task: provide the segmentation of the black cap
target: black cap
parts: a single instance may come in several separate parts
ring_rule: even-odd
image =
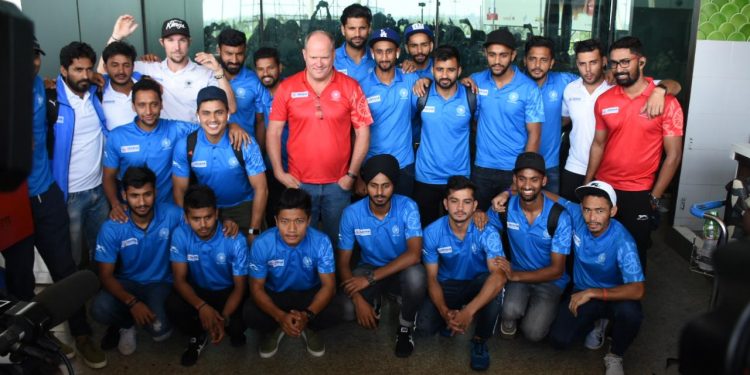
[[[489,33],[483,46],[486,48],[490,45],[495,44],[499,44],[504,45],[512,49],[516,50],[516,42],[515,38],[511,32],[507,28],[503,27]]]
[[[535,152],[525,152],[518,155],[513,172],[516,173],[521,170],[529,168],[537,171],[546,176],[546,172],[545,163],[543,156]]]
[[[397,183],[400,171],[398,162],[396,158],[389,154],[380,154],[372,157],[365,162],[361,170],[362,179],[367,183],[374,178],[377,174],[382,173],[390,179],[391,183],[395,185]]]
[[[175,34],[180,34],[190,38],[190,32],[188,24],[184,20],[177,18],[173,18],[164,21],[162,28],[161,38],[165,38]]]
[[[46,53],[42,50],[38,41],[36,37],[34,35],[33,38],[33,48],[36,53],[39,53],[43,55],[46,55]]]
[[[200,90],[197,96],[197,106],[200,107],[201,103],[206,101],[217,100],[222,101],[228,108],[228,101],[227,96],[223,89],[215,86],[207,86]]]

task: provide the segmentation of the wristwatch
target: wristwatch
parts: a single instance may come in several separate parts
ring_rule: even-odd
[[[374,276],[374,272],[371,271],[366,274],[366,277],[370,287],[376,283],[376,281]]]
[[[308,309],[304,309],[303,311],[307,317],[308,321],[312,321],[316,316],[316,314],[312,312],[312,311]]]
[[[217,80],[219,80],[223,78],[224,77],[224,73],[222,72],[223,73],[215,74],[214,73],[214,78]]]
[[[250,235],[259,235],[261,232],[261,230],[256,228],[249,228],[247,234]]]

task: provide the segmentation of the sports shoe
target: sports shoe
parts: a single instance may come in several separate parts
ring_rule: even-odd
[[[375,318],[379,321],[381,316],[382,302],[382,295],[379,295],[374,299],[373,304],[373,308],[375,316]]]
[[[604,359],[605,371],[605,375],[624,375],[623,362],[623,358],[617,355],[610,353],[605,355]]]
[[[128,328],[123,328],[119,329],[119,339],[117,347],[119,352],[123,355],[126,356],[130,355],[134,353],[136,349],[136,330],[135,326]]]
[[[120,329],[113,325],[107,328],[106,332],[101,341],[100,346],[102,350],[109,350],[113,349],[117,347],[120,339]]]
[[[470,362],[470,366],[472,370],[479,371],[484,371],[488,369],[490,364],[490,358],[487,344],[485,339],[475,338],[471,340]]]
[[[274,332],[266,335],[261,343],[259,347],[259,354],[261,358],[271,358],[277,353],[280,341],[282,340],[285,334],[279,327]]]
[[[107,364],[107,360],[103,351],[97,346],[95,346],[89,335],[84,335],[75,337],[75,346],[83,361],[88,367],[95,369],[104,368]]]
[[[412,336],[412,327],[400,326],[399,330],[397,334],[396,344],[395,351],[395,355],[400,358],[404,358],[408,357],[412,354],[414,347],[414,342]]]
[[[325,353],[325,345],[318,335],[313,331],[309,329],[305,329],[302,333],[302,337],[305,342],[307,351],[309,354],[315,357],[322,357]]]
[[[75,356],[75,350],[70,346],[58,339],[54,334],[50,332],[49,335],[50,339],[54,342],[59,346],[59,351],[69,359],[73,359]]]
[[[594,327],[588,334],[585,339],[584,346],[591,350],[598,350],[604,345],[606,329],[608,323],[608,319],[600,319],[595,323]]]
[[[517,326],[515,320],[502,320],[500,327],[501,338],[510,339],[514,339],[517,332]]]
[[[204,332],[201,336],[197,337],[191,337],[187,347],[183,353],[181,357],[181,365],[187,367],[192,366],[196,363],[198,358],[200,354],[206,346],[208,342],[208,337]]]

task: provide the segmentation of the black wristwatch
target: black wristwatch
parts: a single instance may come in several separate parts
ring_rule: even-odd
[[[367,273],[366,277],[370,287],[375,284],[376,282],[374,275],[374,272],[371,271]]]
[[[307,317],[308,321],[308,322],[313,320],[316,316],[317,315],[310,310],[308,309],[303,310],[303,311]]]

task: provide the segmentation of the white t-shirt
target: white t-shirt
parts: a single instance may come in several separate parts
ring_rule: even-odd
[[[562,117],[571,117],[572,125],[572,129],[570,135],[570,149],[566,164],[565,169],[576,174],[585,175],[587,170],[591,145],[593,141],[595,133],[595,125],[594,106],[597,99],[600,95],[612,87],[605,80],[600,84],[592,94],[589,94],[583,83],[582,77],[568,84],[565,89],[563,95]]]
[[[191,122],[198,122],[196,112],[197,108],[196,101],[198,92],[203,88],[209,86],[218,86],[218,82],[213,76],[213,71],[197,64],[190,60],[184,68],[176,72],[172,72],[168,67],[167,60],[158,63],[135,61],[135,71],[149,76],[159,82],[165,88],[162,96],[163,108],[159,118],[170,119]]]
[[[137,114],[133,111],[132,100],[132,91],[127,95],[114,90],[111,85],[111,79],[104,89],[102,99],[102,106],[106,119],[106,123],[107,129],[111,131],[117,127],[133,122],[133,121]]]
[[[81,192],[95,188],[102,183],[102,160],[104,139],[99,118],[96,112],[88,91],[82,99],[70,90],[66,83],[65,90],[69,103],[75,112],[75,121],[69,168],[69,182],[68,189],[69,193]]]

